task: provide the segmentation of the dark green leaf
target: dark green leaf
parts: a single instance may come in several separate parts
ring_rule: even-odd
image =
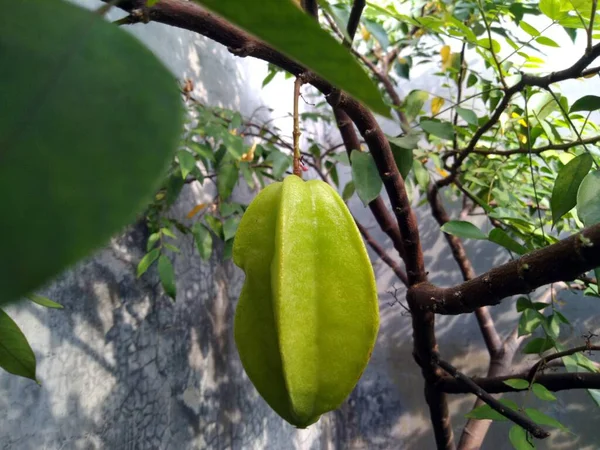
[[[173,173],[169,178],[167,182],[167,188],[166,197],[165,201],[167,206],[173,205],[177,199],[185,183],[183,178],[178,174]]]
[[[446,223],[441,227],[441,230],[449,234],[454,235],[458,237],[472,239],[487,240],[488,236],[484,233],[477,227],[471,223],[466,221],[453,220]]]
[[[535,338],[528,342],[524,348],[522,353],[529,354],[540,354],[546,351],[554,346],[554,341],[549,338]]]
[[[66,2],[39,0],[26,0],[10,5],[10,13],[0,14],[0,39],[4,64],[0,72],[0,133],[1,139],[0,188],[3,193],[3,207],[11,214],[5,214],[0,222],[1,248],[5,256],[0,263],[0,304],[19,298],[33,291],[52,277],[107,242],[111,236],[133,221],[145,202],[149,202],[175,152],[183,122],[182,108],[176,80],[148,49],[130,34],[106,21],[99,15]]]
[[[223,226],[221,221],[217,218],[213,216],[209,215],[204,218],[205,219],[210,229],[214,232],[216,236],[222,239],[223,239]]]
[[[310,15],[306,14],[291,1],[267,0],[255,2],[250,9],[246,0],[195,0],[203,5],[292,58],[308,69],[320,75],[358,100],[363,102],[377,113],[390,117],[390,111],[383,101],[381,94],[351,53],[326,32]]]
[[[378,196],[382,187],[382,182],[373,158],[370,153],[366,153],[355,150],[351,152],[352,170],[352,175],[356,191],[363,204],[366,206]]]
[[[223,260],[227,260],[232,258],[232,253],[234,240],[230,239],[224,243],[223,256]]]
[[[553,222],[554,224],[565,214],[577,205],[577,196],[578,190],[583,180],[591,169],[593,162],[592,158],[589,154],[585,153],[574,158],[559,170],[553,189],[551,200],[551,206]]]
[[[557,420],[535,409],[531,408],[526,408],[525,412],[536,424],[541,425],[549,426],[566,430],[567,428]]]
[[[518,332],[519,336],[527,335],[530,334],[545,321],[545,317],[536,310],[534,309],[526,309],[523,313],[519,321]]]
[[[531,450],[535,448],[533,444],[531,444],[527,436],[527,432],[523,428],[518,425],[513,425],[509,432],[509,439],[515,450]]]
[[[413,165],[413,151],[409,149],[403,148],[397,145],[390,139],[390,145],[395,161],[397,167],[404,180],[408,175]]]
[[[145,273],[148,269],[160,255],[160,248],[155,248],[146,254],[141,260],[137,267],[137,277],[139,277]]]
[[[517,300],[516,304],[516,308],[517,312],[521,312],[529,308],[533,308],[532,302],[526,297],[519,297]]]
[[[171,262],[167,256],[161,255],[158,261],[158,271],[161,284],[166,293],[174,300],[176,299],[176,294],[175,275],[173,266]]]
[[[222,160],[217,169],[217,187],[220,199],[223,201],[229,198],[238,180],[239,172],[235,161],[231,155],[227,154]]]
[[[201,223],[197,222],[192,226],[192,231],[197,248],[200,256],[203,260],[207,260],[210,258],[212,251],[212,237],[210,233],[206,227]]]
[[[527,254],[527,249],[522,245],[516,241],[511,237],[503,230],[499,228],[495,228],[490,231],[488,238],[490,241],[495,243],[519,255]]]
[[[63,306],[43,296],[35,294],[30,294],[27,298],[33,302],[37,304],[48,308],[63,309]]]
[[[571,114],[575,112],[582,111],[596,111],[600,109],[600,97],[592,95],[587,95],[580,98],[574,102],[570,109],[569,113]]]
[[[449,122],[438,121],[428,120],[422,120],[420,123],[421,128],[427,133],[438,137],[443,139],[452,140],[454,136],[454,130],[453,125]]]
[[[581,183],[577,195],[577,212],[578,216],[585,226],[590,226],[600,222],[600,197],[598,194],[600,191],[600,169],[587,174]]]
[[[18,326],[4,311],[0,309],[0,367],[12,374],[28,378],[36,381],[36,358],[26,338]]]
[[[535,382],[532,386],[532,390],[533,392],[539,399],[547,401],[551,401],[556,400],[556,397],[544,386],[540,384],[536,383]]]
[[[410,78],[410,71],[412,64],[411,60],[408,58],[398,58],[394,65],[394,69],[397,75],[402,78],[409,80]]]
[[[344,201],[348,201],[352,196],[354,194],[355,190],[354,182],[353,181],[349,181],[345,186],[343,190],[342,197]]]

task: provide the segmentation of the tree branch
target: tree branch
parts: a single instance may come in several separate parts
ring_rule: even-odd
[[[473,154],[509,156],[516,154],[539,154],[551,150],[568,150],[579,145],[590,144],[594,144],[600,141],[600,136],[594,136],[592,137],[575,141],[571,141],[559,144],[551,144],[531,149],[531,152],[526,148],[500,150],[486,149],[474,149],[471,153]]]
[[[473,311],[480,306],[499,304],[502,299],[510,296],[529,292],[544,285],[555,282],[572,280],[584,273],[600,265],[600,224],[588,228],[557,243],[529,253],[518,259],[497,267],[480,276],[454,287],[448,288],[441,288],[428,283],[422,283],[409,289],[421,309],[441,314],[455,315]]]
[[[533,366],[531,368],[528,373],[528,380],[532,383],[535,379],[537,383],[536,376],[538,371],[543,369],[550,361],[575,354],[580,352],[596,350],[596,351],[600,350],[600,345],[595,345],[588,344],[576,347],[563,351],[554,353],[546,356],[541,359]]]
[[[456,382],[469,392],[474,394],[493,409],[529,432],[535,437],[541,439],[547,438],[550,434],[526,416],[506,406],[492,396],[470,378],[460,372],[448,362],[442,360],[438,358],[436,363],[452,376]]]
[[[352,41],[358,28],[363,11],[366,4],[366,0],[354,0],[350,14],[347,26],[347,33],[351,40],[344,43],[349,47],[353,46],[352,45]]]

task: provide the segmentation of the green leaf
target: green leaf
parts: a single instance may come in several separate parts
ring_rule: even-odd
[[[208,214],[205,218],[205,219],[209,227],[215,234],[217,236],[222,239],[223,239],[223,226],[221,221],[217,218],[213,216],[209,215]]]
[[[190,172],[196,167],[196,161],[193,155],[189,152],[184,150],[179,150],[177,154],[183,179],[185,179]]]
[[[232,258],[232,253],[234,240],[230,239],[224,243],[223,254],[223,260],[227,260]]]
[[[541,36],[536,39],[536,42],[542,45],[553,47],[560,47],[558,43],[557,43],[553,40],[545,36]]]
[[[36,358],[26,338],[18,326],[4,311],[0,309],[0,367],[12,374],[28,378],[36,381]]]
[[[62,305],[51,300],[46,297],[40,295],[34,294],[30,294],[32,295],[27,296],[28,299],[37,304],[48,308],[60,309],[64,309]]]
[[[167,189],[166,195],[166,199],[165,201],[167,206],[173,205],[177,199],[184,185],[184,179],[180,176],[176,174],[172,174],[169,178],[167,182],[166,191]]]
[[[325,31],[311,16],[305,13],[291,1],[271,0],[255,2],[250,9],[246,0],[195,0],[268,44],[348,93],[371,108],[375,112],[391,118],[390,110],[385,104],[378,89],[350,52]]]
[[[457,236],[463,238],[472,239],[487,240],[488,236],[484,233],[477,227],[471,223],[466,221],[453,220],[444,224],[441,228],[442,231],[449,234]]]
[[[531,301],[526,297],[519,297],[517,300],[516,304],[516,308],[517,312],[521,312],[529,308],[533,308],[533,305]]]
[[[559,170],[552,192],[551,205],[553,224],[556,224],[559,219],[577,205],[577,196],[578,190],[583,180],[591,169],[593,162],[592,158],[588,153],[584,153],[573,159]]]
[[[160,255],[160,248],[155,248],[146,254],[141,260],[137,267],[137,276],[138,278],[145,273],[148,269]]]
[[[549,18],[553,20],[557,20],[561,18],[565,15],[561,10],[561,0],[540,0],[539,5],[540,11]]]
[[[600,109],[600,97],[592,95],[587,95],[580,98],[574,102],[570,109],[569,113],[571,114],[575,112],[584,111],[596,111]]]
[[[0,134],[1,138],[0,189],[3,193],[3,207],[11,214],[4,214],[0,223],[1,248],[4,256],[0,263],[0,304],[25,296],[71,265],[107,242],[111,236],[133,221],[145,202],[150,202],[175,151],[183,122],[183,111],[176,81],[173,76],[152,53],[130,34],[106,21],[99,15],[66,2],[39,0],[22,0],[10,6],[10,14],[0,14],[0,39],[4,64],[0,72]]]
[[[394,159],[400,173],[405,180],[413,166],[413,150],[404,148],[399,146],[395,144],[393,140],[389,139],[390,145]]]
[[[529,383],[527,380],[521,379],[509,379],[504,381],[503,382],[503,383],[515,389],[519,389],[521,390],[526,389],[529,387]]]
[[[527,254],[527,249],[522,245],[516,241],[511,237],[503,230],[499,228],[495,228],[490,231],[488,238],[490,241],[495,243],[519,255]]]
[[[507,421],[508,419],[498,412],[490,407],[490,406],[486,404],[475,408],[465,415],[465,417],[470,419],[485,420]]]
[[[554,341],[549,338],[535,338],[528,342],[524,348],[522,353],[529,354],[540,354],[546,351],[554,346]]]
[[[545,317],[536,310],[534,309],[525,309],[519,321],[518,330],[518,336],[528,335],[532,333],[537,328],[545,321]]]
[[[347,201],[351,198],[355,191],[355,186],[353,181],[351,179],[345,186],[343,190],[342,197],[343,201]]]
[[[477,44],[482,47],[489,50],[493,50],[495,54],[499,53],[501,49],[501,46],[499,42],[493,39],[489,40],[491,39],[487,38],[482,38],[477,40]]]
[[[525,32],[534,37],[540,36],[540,32],[534,27],[526,22],[522,20],[519,24],[520,28],[524,30]]]
[[[261,87],[263,88],[270,83],[277,74],[278,72],[274,70],[270,70],[267,75],[263,80],[262,85]]]
[[[417,148],[421,135],[417,133],[412,133],[399,137],[394,137],[386,136],[390,144],[392,144],[403,149],[409,150],[413,150]]]
[[[426,120],[422,120],[420,123],[421,128],[426,132],[430,134],[446,140],[452,140],[454,136],[454,130],[453,126],[450,122],[440,121]]]
[[[176,297],[175,272],[172,264],[168,257],[164,255],[161,255],[158,261],[158,271],[160,280],[164,290],[174,301]]]
[[[160,229],[160,233],[171,238],[176,239],[177,237],[169,228],[165,227],[164,227]]]
[[[181,251],[179,248],[173,245],[168,243],[164,243],[164,248],[165,248],[175,253],[180,253]]]
[[[535,382],[532,386],[532,390],[533,392],[539,399],[547,401],[551,401],[556,400],[556,399],[555,395],[551,392],[544,386],[540,384],[536,383]]]
[[[383,27],[383,26],[376,22],[368,19],[364,19],[363,21],[366,28],[379,43],[384,51],[390,46],[389,39],[387,33]]]
[[[351,154],[352,168],[352,176],[357,194],[365,206],[366,206],[379,195],[382,187],[382,182],[380,177],[374,160],[370,153],[361,152],[355,149]]]
[[[422,162],[414,158],[413,163],[413,169],[416,181],[423,191],[426,192],[428,188],[429,184],[430,176],[428,171]]]
[[[460,107],[456,107],[456,111],[459,116],[460,117],[468,123],[468,124],[477,126],[479,122],[477,116],[474,111]]]
[[[600,169],[589,173],[585,177],[581,183],[577,195],[577,212],[578,216],[585,226],[590,226],[600,222],[600,197],[598,194],[600,191]]]
[[[411,121],[418,116],[423,106],[429,97],[429,95],[427,92],[419,90],[412,90],[406,97],[403,104],[404,109],[408,120]]]
[[[530,450],[536,447],[532,444],[531,444],[527,436],[527,432],[523,428],[518,425],[514,425],[510,428],[509,435],[509,439],[515,450]]]
[[[226,241],[234,237],[240,222],[240,217],[232,217],[228,219],[223,223],[223,228],[224,240]]]
[[[226,154],[220,163],[217,170],[217,187],[220,199],[224,201],[229,198],[238,180],[239,174],[238,168],[236,162],[230,154]]]
[[[200,222],[196,222],[192,227],[192,231],[197,248],[200,256],[204,260],[208,260],[212,253],[212,243],[213,245],[212,237],[208,229]]]
[[[148,239],[146,246],[146,251],[149,252],[156,244],[160,238],[161,234],[160,232],[156,232],[156,233],[151,234]]]
[[[290,156],[283,153],[279,151],[274,151],[267,157],[266,161],[272,162],[273,164],[272,174],[275,179],[281,179],[285,173],[287,169],[291,166],[292,162],[292,158]]]
[[[535,409],[531,408],[526,408],[525,412],[535,423],[539,425],[543,425],[558,428],[564,430],[568,429],[557,420]]]

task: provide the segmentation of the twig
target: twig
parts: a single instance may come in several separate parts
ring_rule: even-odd
[[[588,41],[587,46],[587,51],[591,51],[593,39],[594,23],[596,13],[597,5],[597,0],[592,0],[592,4],[590,20],[589,27],[587,31],[587,37]]]
[[[293,115],[293,146],[294,150],[293,157],[293,174],[301,178],[302,178],[302,170],[300,166],[300,150],[299,141],[300,133],[298,107],[300,92],[300,88],[302,84],[301,78],[297,77],[294,83]]]
[[[529,432],[535,437],[541,439],[549,437],[550,433],[540,427],[534,422],[526,416],[508,407],[493,397],[470,378],[460,372],[448,362],[441,360],[438,355],[436,363],[452,376],[468,390],[487,404],[493,409]]]
[[[547,364],[549,362],[556,359],[575,354],[580,352],[596,350],[596,351],[600,350],[600,345],[595,345],[588,344],[576,347],[563,351],[554,353],[546,356],[540,359],[536,364],[532,366],[528,373],[527,378],[532,383],[535,379],[538,371],[543,369]]]
[[[356,32],[359,25],[361,16],[363,11],[366,4],[366,0],[354,0],[347,25],[347,33],[350,39],[349,41],[345,39],[344,43],[347,47],[351,47]]]

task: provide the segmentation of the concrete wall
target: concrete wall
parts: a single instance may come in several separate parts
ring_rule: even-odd
[[[0,447],[7,449],[330,449],[432,449],[433,443],[420,373],[412,358],[410,319],[388,294],[393,285],[400,286],[386,266],[373,257],[379,288],[382,325],[371,363],[352,395],[341,409],[327,415],[308,430],[294,430],[270,410],[252,387],[240,366],[232,335],[232,316],[244,275],[230,263],[222,264],[218,248],[209,263],[202,263],[191,240],[183,240],[182,253],[176,259],[178,298],[174,304],[162,293],[155,270],[138,280],[134,268],[144,252],[145,236],[143,226],[136,224],[88,260],[59,277],[41,293],[65,305],[65,310],[49,310],[30,304],[15,305],[8,310],[29,339],[37,356],[40,387],[28,380],[0,373]],[[275,109],[273,117],[283,116],[291,110],[291,83],[278,79],[263,91],[260,87],[267,65],[256,61],[232,57],[224,48],[190,33],[156,24],[134,26],[129,29],[149,45],[180,79],[190,77],[196,82],[196,95],[210,104],[236,108],[247,115],[263,104]],[[600,449],[600,439],[594,429],[600,414],[585,393],[558,393],[559,400],[544,409],[571,427],[575,435],[561,433],[539,448]],[[488,359],[473,317],[442,317],[436,325],[442,353],[457,366],[471,375],[484,373]],[[445,286],[461,280],[443,239],[425,207],[417,208],[427,263],[433,281]],[[598,299],[574,297],[563,308],[565,314],[576,319],[573,329],[563,328],[564,335],[576,341],[584,332],[600,328]],[[479,273],[508,258],[491,246],[468,243],[467,249]],[[172,213],[180,218],[208,193],[187,186]],[[516,324],[513,303],[507,302],[492,310],[501,330],[507,334]],[[471,396],[454,396],[450,403],[457,434],[473,401]],[[494,425],[484,449],[509,449],[506,425]],[[382,243],[388,244],[365,208],[353,199],[351,209]],[[280,120],[280,126],[289,132],[289,120]]]

